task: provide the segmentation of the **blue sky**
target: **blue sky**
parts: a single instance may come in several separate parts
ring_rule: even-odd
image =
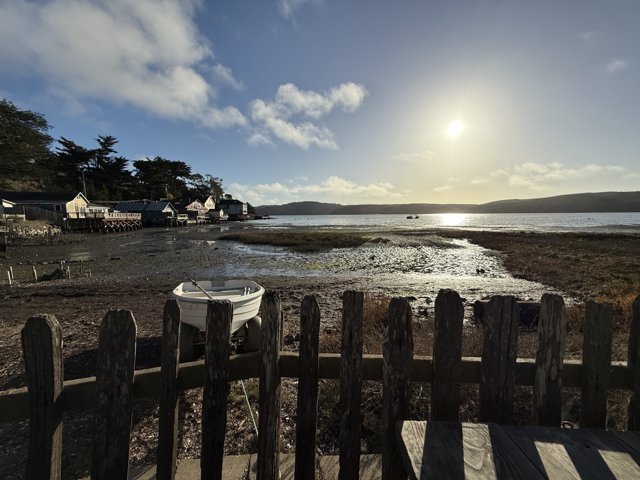
[[[158,155],[190,164],[193,172],[223,177],[225,190],[255,205],[305,200],[345,203],[477,203],[508,198],[527,198],[588,191],[640,191],[640,2],[634,0],[596,1],[566,1],[274,0],[270,1],[68,0],[38,1],[0,0],[0,95],[23,107],[44,113],[54,128],[52,133],[91,147],[99,134],[117,136],[119,153],[133,160]]]

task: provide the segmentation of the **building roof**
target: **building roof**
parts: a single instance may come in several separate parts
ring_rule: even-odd
[[[139,213],[146,211],[163,211],[168,205],[172,210],[176,211],[175,207],[168,201],[157,201],[141,200],[139,201],[127,201],[121,202],[115,205],[114,209],[120,212]]]
[[[221,199],[216,203],[221,204],[228,204],[226,205],[235,204],[244,204],[246,203],[236,199]]]
[[[120,212],[139,213],[145,210],[147,203],[144,201],[126,201],[117,203],[114,207],[114,209]]]

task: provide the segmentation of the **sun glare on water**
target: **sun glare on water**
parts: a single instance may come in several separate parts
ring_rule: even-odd
[[[460,136],[464,130],[465,129],[465,125],[461,122],[459,120],[455,120],[449,124],[446,130],[447,135],[451,138],[454,139]]]

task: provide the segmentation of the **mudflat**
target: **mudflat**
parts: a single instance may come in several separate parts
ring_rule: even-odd
[[[245,245],[242,236],[255,230],[241,225],[226,232],[218,227],[193,227],[177,229],[155,229],[109,235],[78,235],[46,239],[46,245],[9,245],[9,250],[0,257],[0,389],[16,388],[24,385],[20,331],[29,316],[40,313],[55,314],[63,329],[65,380],[94,375],[99,324],[108,308],[131,309],[138,324],[137,369],[159,365],[162,309],[172,289],[188,275],[197,278],[249,276],[257,282],[280,293],[285,317],[285,334],[293,339],[298,328],[299,308],[304,295],[316,294],[322,311],[321,347],[325,352],[339,346],[341,295],[347,289],[361,290],[379,297],[412,296],[418,331],[428,332],[432,316],[432,301],[439,288],[458,288],[469,304],[475,299],[502,292],[535,301],[543,291],[556,291],[579,303],[587,299],[612,302],[617,310],[613,357],[624,361],[630,304],[640,290],[640,234],[489,232],[452,230],[386,231],[346,234],[352,245],[334,251],[328,233],[302,227],[296,230],[302,244],[312,247],[314,235],[322,240],[318,248],[304,248],[302,252],[283,242],[281,231],[261,228],[258,246]],[[73,413],[65,416],[65,470],[71,477],[86,470],[90,451],[90,413]],[[154,461],[157,409],[153,401],[141,401],[135,407],[131,460],[133,465]],[[0,426],[0,465],[4,471],[15,471],[15,478],[22,478],[28,431],[25,422]],[[232,385],[226,453],[243,453],[251,449],[255,440],[237,385]],[[180,457],[199,456],[199,391],[183,394]],[[283,385],[283,421],[284,449],[293,449],[295,400],[295,384]],[[33,266],[40,277],[55,271],[61,260],[69,267],[71,278],[35,282]],[[322,448],[332,452],[331,427],[322,428],[319,435]],[[257,382],[248,381],[249,396],[257,402]],[[423,344],[418,343],[416,353],[429,354],[428,333]],[[532,355],[531,340],[526,340],[520,355]],[[7,285],[6,272],[11,266],[15,280],[12,286]],[[568,343],[568,348],[579,348],[578,337]],[[332,385],[320,386],[326,390],[329,398]],[[297,348],[294,340],[287,348]],[[365,235],[364,244],[357,238]]]

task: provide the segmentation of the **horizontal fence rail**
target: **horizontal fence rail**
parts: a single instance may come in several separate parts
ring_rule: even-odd
[[[79,379],[65,381],[62,396],[62,403],[65,411],[93,408],[95,404],[95,376]],[[25,387],[0,392],[0,423],[25,420],[28,418],[28,393]],[[136,370],[134,380],[133,399],[158,398],[161,393],[161,367]],[[229,381],[235,381],[259,377],[260,357],[259,351],[229,357]],[[203,360],[181,363],[176,387],[180,392],[203,387],[205,368]],[[634,390],[634,375],[624,361],[615,361],[611,363],[608,390]],[[319,367],[319,378],[339,380],[340,376],[340,354],[322,353],[318,355]],[[431,356],[414,356],[412,360],[412,381],[429,383],[433,381],[433,360]],[[382,381],[383,356],[375,354],[362,354],[362,380]],[[534,386],[536,365],[535,359],[517,358],[516,363],[515,384],[519,386]],[[563,364],[562,383],[563,387],[580,387],[583,369],[582,360],[565,360]],[[481,363],[481,357],[462,357],[461,374],[460,378],[462,384],[479,384]],[[282,351],[279,356],[280,376],[287,378],[298,378],[300,373],[298,353]]]

